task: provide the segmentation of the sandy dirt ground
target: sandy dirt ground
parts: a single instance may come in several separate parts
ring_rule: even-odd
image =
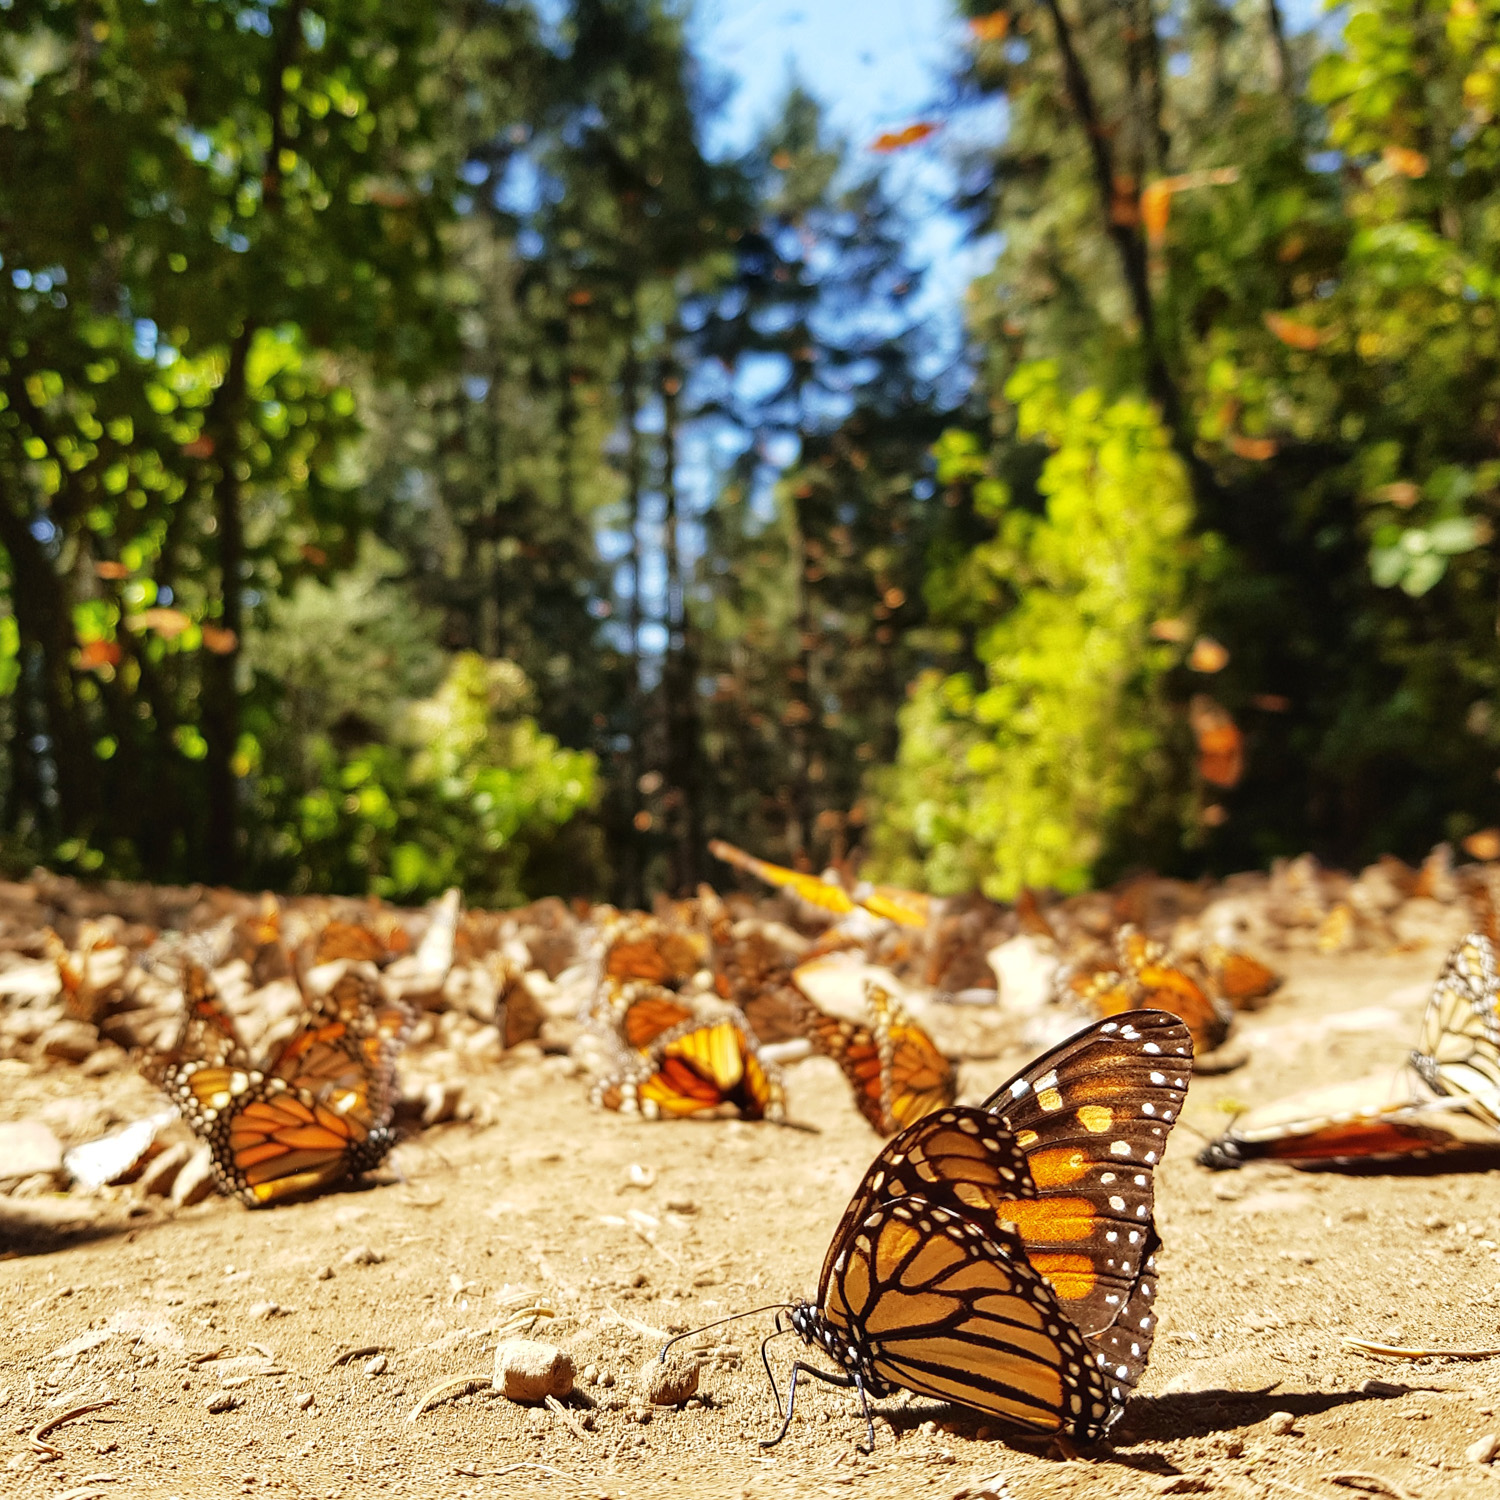
[[[1500,1476],[1464,1451],[1500,1426],[1500,1361],[1381,1363],[1341,1346],[1346,1334],[1476,1350],[1500,1346],[1500,1179],[1483,1172],[1352,1177],[1261,1164],[1215,1176],[1192,1159],[1237,1105],[1401,1060],[1442,955],[1431,945],[1411,954],[1290,958],[1288,983],[1266,1008],[1238,1023],[1250,1060],[1233,1074],[1197,1078],[1159,1179],[1161,1326],[1150,1370],[1109,1443],[1067,1458],[1006,1437],[980,1416],[912,1397],[878,1402],[874,1455],[855,1451],[863,1430],[851,1396],[818,1385],[799,1393],[798,1416],[780,1448],[760,1450],[776,1419],[757,1351],[766,1316],[708,1333],[699,1396],[682,1408],[646,1408],[634,1379],[663,1336],[756,1304],[811,1293],[829,1233],[877,1144],[831,1062],[809,1059],[787,1072],[792,1113],[808,1130],[735,1122],[655,1124],[598,1112],[573,1061],[525,1045],[469,1081],[491,1122],[444,1125],[397,1149],[394,1172],[372,1185],[257,1214],[219,1197],[185,1210],[135,1205],[85,1235],[41,1235],[0,1260],[0,1494],[20,1500],[281,1494],[325,1497],[416,1496],[958,1496],[1002,1475],[1017,1500],[1155,1495],[1466,1497],[1500,1492]],[[520,1407],[484,1388],[409,1418],[422,1395],[447,1378],[490,1376],[496,1339],[528,1291],[550,1307],[536,1332],[571,1352],[580,1381],[564,1411]],[[157,1106],[147,1086],[123,1068],[102,1078],[16,1059],[0,1062],[0,1120],[100,1110],[127,1119]],[[964,1054],[961,1097],[975,1102],[1024,1061],[999,1019],[954,1008],[938,1039]],[[53,1417],[108,1401],[45,1435],[62,1457],[36,1453],[29,1434]],[[784,1372],[794,1339],[771,1346]]]

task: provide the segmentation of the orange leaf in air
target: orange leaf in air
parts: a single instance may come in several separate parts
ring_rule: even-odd
[[[212,436],[203,434],[182,445],[180,451],[183,456],[191,458],[207,458],[212,456],[215,450],[215,443]]]
[[[969,30],[974,40],[981,43],[1002,41],[1007,35],[1010,27],[1010,15],[1004,10],[969,19]]]
[[[1237,784],[1244,771],[1244,746],[1243,735],[1226,709],[1207,695],[1199,694],[1194,696],[1189,705],[1189,719],[1198,747],[1198,771],[1203,780],[1211,785],[1229,789]]]
[[[1483,861],[1492,861],[1500,858],[1500,829],[1486,828],[1471,834],[1462,841],[1462,848],[1473,858]]]
[[[1170,217],[1172,190],[1170,178],[1150,183],[1140,195],[1140,218],[1145,230],[1148,242],[1153,247],[1159,247],[1164,241]]]
[[[123,564],[115,561],[100,561],[94,563],[94,570],[98,579],[110,581],[120,581],[129,577],[130,570]]]
[[[1237,457],[1252,461],[1266,461],[1275,456],[1278,450],[1278,445],[1274,439],[1264,438],[1253,438],[1238,434],[1231,434],[1228,440],[1228,446]]]
[[[1413,179],[1424,177],[1429,169],[1429,159],[1421,152],[1405,147],[1393,145],[1384,148],[1382,152],[1382,161],[1393,174]]]
[[[166,639],[174,639],[188,629],[191,623],[190,617],[180,610],[163,607],[152,607],[129,618],[128,625],[135,630],[152,630]]]
[[[1269,312],[1264,315],[1265,326],[1285,345],[1301,351],[1311,351],[1317,349],[1323,336],[1321,330],[1309,324],[1275,313]]]
[[[1175,618],[1165,618],[1152,622],[1149,632],[1154,639],[1166,642],[1180,642],[1187,638],[1188,626],[1185,621]]]
[[[204,624],[201,628],[202,641],[205,648],[214,654],[225,655],[232,653],[238,645],[238,636],[234,630],[209,624]]]
[[[79,655],[79,667],[84,670],[92,670],[107,666],[112,667],[118,664],[121,659],[121,649],[117,642],[111,640],[98,639],[82,644]]]
[[[1217,673],[1228,664],[1230,657],[1228,650],[1214,638],[1204,635],[1196,640],[1188,659],[1188,665],[1191,670],[1207,674]]]
[[[938,124],[931,122],[919,121],[895,131],[882,132],[871,144],[870,149],[879,154],[889,154],[906,147],[920,143],[935,134],[940,128]]]

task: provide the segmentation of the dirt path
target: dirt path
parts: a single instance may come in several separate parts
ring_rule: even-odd
[[[0,1262],[6,1341],[0,1356],[0,1493],[13,1497],[197,1497],[242,1494],[472,1496],[953,1496],[1001,1472],[1018,1500],[1206,1493],[1234,1497],[1382,1494],[1329,1484],[1328,1476],[1362,1471],[1423,1500],[1500,1493],[1500,1478],[1464,1457],[1466,1446],[1500,1427],[1500,1362],[1385,1366],[1341,1348],[1346,1333],[1472,1348],[1500,1346],[1500,1183],[1488,1175],[1338,1177],[1263,1165],[1217,1177],[1192,1162],[1198,1140],[1180,1128],[1161,1173],[1161,1331],[1150,1371],[1108,1448],[1066,1463],[989,1435],[981,1419],[915,1399],[880,1402],[875,1455],[859,1457],[852,1397],[819,1386],[804,1392],[789,1438],[771,1454],[757,1448],[774,1420],[756,1345],[770,1325],[763,1317],[723,1330],[732,1352],[704,1370],[701,1403],[639,1417],[632,1375],[666,1332],[811,1289],[830,1230],[876,1145],[830,1063],[809,1060],[788,1073],[793,1113],[818,1133],[731,1122],[653,1125],[594,1111],[572,1063],[525,1048],[483,1076],[495,1124],[441,1126],[396,1154],[405,1179],[259,1214],[218,1198],[174,1215],[153,1209],[90,1239],[65,1241]],[[1214,1135],[1227,1118],[1221,1107],[1400,1060],[1441,955],[1432,947],[1396,957],[1296,958],[1278,999],[1241,1025],[1252,1059],[1240,1072],[1194,1081],[1183,1124]],[[477,1393],[407,1420],[420,1395],[446,1377],[489,1374],[496,1335],[522,1289],[541,1294],[555,1312],[539,1332],[572,1352],[591,1408],[562,1417]],[[13,1060],[0,1063],[0,1119],[90,1105],[106,1092],[122,1115],[154,1107],[149,1090],[125,1072],[102,1079]],[[1024,1059],[1013,1051],[965,1063],[962,1096],[976,1100]],[[42,1462],[27,1434],[68,1409],[112,1400],[47,1435],[64,1456]]]

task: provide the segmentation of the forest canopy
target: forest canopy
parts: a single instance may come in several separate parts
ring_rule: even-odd
[[[1347,864],[1500,825],[1500,577],[1500,0],[1357,0],[1295,34],[1276,0],[1063,0],[961,11],[963,43],[927,117],[863,142],[838,137],[812,87],[794,79],[748,150],[709,151],[725,91],[694,53],[686,11],[658,0],[0,0],[0,838],[8,867],[421,899],[452,883],[491,903],[554,892],[637,903],[704,878],[713,836],[807,869],[842,863],[939,893],[1082,887],[1135,866],[1193,875],[1309,850]],[[908,151],[940,153],[957,185],[941,211],[1000,247],[966,295],[964,347],[945,357],[889,163]],[[1003,110],[997,142],[947,126]]]

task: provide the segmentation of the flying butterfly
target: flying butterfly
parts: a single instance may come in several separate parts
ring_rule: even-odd
[[[1411,1065],[1404,1065],[1345,1083],[1305,1090],[1257,1107],[1236,1118],[1225,1133],[1198,1152],[1198,1163],[1213,1170],[1237,1169],[1250,1159],[1265,1158],[1304,1168],[1346,1167],[1424,1159],[1455,1152],[1500,1148],[1500,1133],[1470,1112],[1462,1099],[1437,1095]]]
[[[902,1389],[975,1408],[1033,1432],[1097,1438],[1114,1422],[1147,1363],[1155,1329],[1154,1172],[1188,1087],[1193,1039],[1180,1020],[1160,1011],[1096,1022],[1039,1058],[977,1108],[950,1106],[921,1119],[885,1143],[840,1220],[825,1258],[815,1301],[792,1304],[786,1329],[833,1359],[837,1374],[797,1360],[775,1444],[789,1429],[800,1373],[856,1391],[865,1411],[869,1452],[875,1438],[866,1399]]]
[[[907,926],[921,928],[926,926],[930,913],[930,898],[924,894],[895,887],[862,885],[855,896],[842,887],[820,878],[760,859],[722,840],[711,840],[708,851],[715,857],[776,887],[789,890],[803,901],[837,916],[844,916],[861,907],[873,915]]]
[[[1190,974],[1172,962],[1164,945],[1151,939],[1129,922],[1115,931],[1115,965],[1088,970],[1065,965],[1058,969],[1053,985],[1057,995],[1082,1001],[1107,1016],[1148,1008],[1160,1009],[1178,1017],[1190,1028],[1196,1048],[1206,1051],[1218,1046],[1226,1037],[1233,1014],[1224,1002],[1209,994]]]
[[[1500,967],[1495,944],[1481,932],[1471,932],[1458,942],[1448,956],[1436,982],[1422,1022],[1418,1044],[1411,1057],[1412,1066],[1436,1093],[1462,1099],[1468,1108],[1493,1125],[1500,1126],[1500,995]]]
[[[142,1060],[142,1073],[166,1092],[196,1134],[209,1143],[214,1174],[220,1190],[254,1209],[315,1192],[377,1166],[396,1142],[390,1123],[396,1095],[394,1064],[409,1025],[409,1016],[357,1009],[348,992],[311,1010],[298,1030],[261,1064],[252,1063],[201,965],[183,963],[184,1015],[172,1048]]]
[[[731,1011],[719,1017],[692,1016],[653,1037],[642,1054],[630,1059],[615,1073],[601,1080],[593,1089],[593,1102],[607,1109],[657,1119],[720,1114],[731,1108],[745,1119],[784,1120],[785,1096],[778,1069],[762,1058],[752,1032],[741,1013]]]

